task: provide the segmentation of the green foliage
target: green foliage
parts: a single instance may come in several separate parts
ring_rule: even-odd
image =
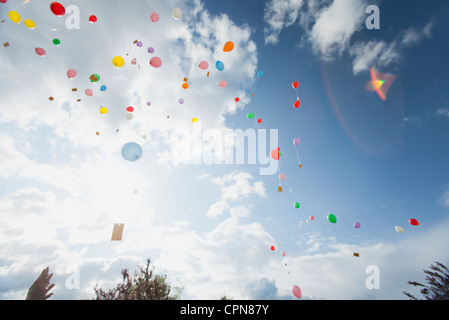
[[[165,275],[155,274],[153,273],[154,267],[150,268],[150,259],[147,259],[145,267],[139,267],[139,270],[135,271],[134,277],[131,277],[128,269],[122,270],[123,281],[114,288],[106,291],[96,286],[94,287],[95,297],[93,300],[175,300],[179,298],[181,291],[179,288],[175,288],[176,293],[172,295],[171,288],[167,283]]]

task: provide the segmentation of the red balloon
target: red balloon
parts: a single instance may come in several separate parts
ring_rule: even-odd
[[[275,247],[273,246],[272,245],[270,249],[273,251],[275,251]]]
[[[261,124],[259,123],[262,123],[262,119],[258,119],[257,122],[257,123]]]
[[[298,88],[299,84],[299,82],[298,81],[294,81],[292,84],[292,86],[294,89]]]
[[[298,100],[296,100],[293,105],[295,109],[296,108],[299,108],[300,106],[300,101]]]
[[[50,8],[54,15],[62,17],[65,13],[65,9],[63,5],[57,2],[53,2],[50,4]]]
[[[409,223],[412,225],[417,226],[419,225],[419,222],[415,219],[411,218],[413,219],[409,219]]]
[[[271,151],[271,157],[275,160],[279,160],[280,155],[279,150],[275,149]]]
[[[133,112],[134,110],[135,109],[131,106],[129,106],[126,110],[129,112]]]
[[[240,98],[239,100],[239,97],[236,97],[235,100],[237,102],[239,102]]]
[[[95,15],[91,15],[89,18],[89,22],[93,23],[97,22],[97,17]]]
[[[299,299],[301,298],[301,292],[300,288],[296,285],[295,284],[292,288],[292,294]]]

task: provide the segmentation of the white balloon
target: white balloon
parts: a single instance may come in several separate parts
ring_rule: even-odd
[[[181,9],[177,8],[175,8],[174,10],[173,8],[172,15],[175,20],[177,20],[181,19],[182,15],[182,13]]]

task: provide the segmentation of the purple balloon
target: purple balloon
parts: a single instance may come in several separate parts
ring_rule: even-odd
[[[180,104],[183,104],[184,103],[184,99],[182,98],[180,98],[179,101]]]
[[[136,43],[138,47],[142,47],[142,45],[143,45],[141,41],[139,41]]]
[[[355,222],[353,226],[355,228],[360,228],[361,226],[362,225],[358,222]]]
[[[150,53],[154,53],[154,48],[150,47],[148,49],[149,54]]]
[[[147,106],[151,106],[151,102],[149,100],[147,103]]]
[[[298,138],[296,138],[293,140],[293,144],[296,146],[300,144],[300,139]]]

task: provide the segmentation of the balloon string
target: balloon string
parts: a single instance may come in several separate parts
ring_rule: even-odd
[[[298,161],[298,162],[301,166],[301,160],[300,162],[299,154],[296,146],[295,148],[296,153]]]

